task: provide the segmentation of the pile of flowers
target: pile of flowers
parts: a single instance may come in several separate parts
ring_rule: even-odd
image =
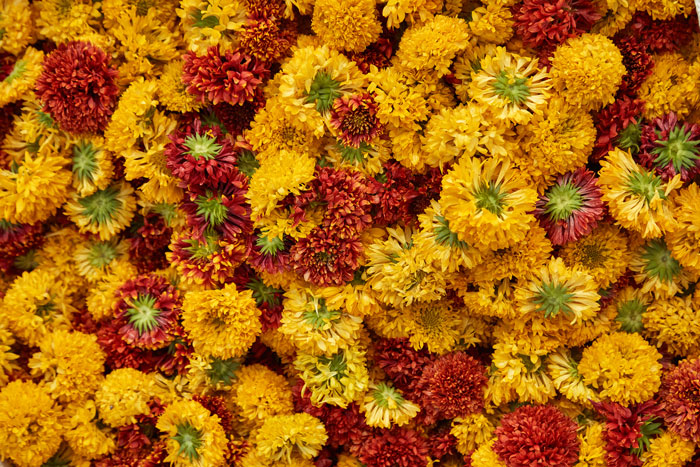
[[[612,467],[700,465],[700,59],[700,34],[693,0],[1,0],[0,15],[0,459],[10,466],[383,467]]]

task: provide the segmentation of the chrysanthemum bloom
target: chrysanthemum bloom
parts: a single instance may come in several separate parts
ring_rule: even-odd
[[[487,383],[486,370],[482,364],[472,357],[463,352],[453,352],[440,357],[425,368],[421,376],[418,385],[422,389],[421,406],[437,409],[438,419],[451,419],[457,417],[465,417],[482,411],[484,406],[484,391]]]
[[[691,297],[671,297],[669,298],[656,298],[647,308],[642,317],[644,329],[643,334],[659,347],[664,349],[666,353],[681,357],[689,355],[697,355],[700,351],[700,312]]]
[[[469,30],[468,24],[461,18],[451,17],[440,15],[436,15],[430,18],[426,17],[427,21],[409,28],[402,36],[396,56],[399,64],[403,67],[425,77],[432,76],[439,78],[449,73],[449,68],[454,57],[468,46]]]
[[[176,288],[164,276],[148,275],[141,275],[124,283],[115,293],[114,317],[120,325],[119,331],[128,344],[149,349],[156,349],[168,344],[172,339],[172,328],[176,325],[179,315],[180,295]]]
[[[634,275],[635,282],[641,287],[643,293],[652,293],[655,297],[662,298],[671,297],[687,287],[696,278],[692,271],[685,270],[674,257],[663,238],[650,240],[637,248],[629,266]]]
[[[579,451],[579,442],[576,435],[578,425],[553,406],[523,406],[504,416],[495,431],[496,440],[493,445],[493,450],[508,467],[522,467],[534,465],[551,466],[565,466],[572,465],[577,462]]]
[[[481,137],[481,125],[483,118],[483,110],[477,105],[460,105],[456,107],[446,107],[431,117],[423,131],[422,144],[425,151],[426,164],[432,167],[438,167],[442,170],[444,166],[461,156],[472,157],[479,149]]]
[[[149,212],[144,216],[140,226],[136,230],[131,232],[132,236],[129,237],[129,255],[140,274],[141,273],[153,271],[166,268],[168,265],[165,254],[171,239],[172,231],[162,216],[154,212]]]
[[[645,238],[658,238],[665,232],[674,228],[674,221],[671,209],[671,204],[668,198],[671,193],[682,184],[679,175],[667,182],[635,163],[630,153],[616,148],[601,162],[598,184],[603,194],[602,199],[606,204],[612,216],[621,226],[640,233]]]
[[[528,228],[528,224],[533,218],[529,212],[533,210],[537,195],[535,191],[528,187],[522,178],[507,162],[494,158],[483,160],[466,157],[461,159],[443,179],[440,203],[443,209],[445,219],[449,222],[451,230],[455,232],[459,238],[478,249],[491,250],[506,248],[523,240]]]
[[[369,83],[366,89],[372,93],[378,106],[377,116],[382,124],[394,127],[405,127],[411,129],[416,129],[420,128],[419,122],[426,120],[430,115],[427,99],[420,90],[413,86],[413,81],[407,75],[392,67],[384,69],[370,70],[368,77]]]
[[[243,30],[238,33],[237,37],[241,49],[246,53],[265,63],[271,64],[278,61],[288,54],[291,47],[295,45],[298,33],[295,22],[283,19],[281,15],[251,12]]]
[[[178,400],[168,405],[157,421],[156,428],[165,434],[168,455],[164,462],[185,467],[196,467],[224,465],[224,458],[227,445],[227,439],[218,416],[213,415],[198,402],[191,400]]]
[[[260,311],[256,306],[251,291],[238,292],[234,284],[228,284],[224,288],[217,290],[191,291],[186,294],[182,306],[182,325],[192,340],[196,351],[205,355],[226,359],[241,356],[249,349],[261,331],[261,325],[259,321]]]
[[[95,394],[95,402],[99,411],[100,419],[110,426],[116,428],[137,422],[137,416],[150,414],[149,402],[158,392],[155,378],[132,368],[124,368],[115,370],[108,374]]]
[[[631,35],[637,40],[639,40],[641,45],[651,53],[659,54],[678,51],[681,47],[691,41],[691,37],[696,26],[692,15],[679,15],[667,20],[662,20],[654,19],[647,13],[643,11],[637,11],[627,27]]]
[[[199,53],[204,53],[209,47],[218,46],[225,50],[232,48],[236,42],[238,32],[244,28],[247,20],[246,2],[242,0],[207,0],[203,3],[199,0],[186,0],[179,2],[181,7],[176,10],[183,27],[188,50]]]
[[[290,265],[301,277],[315,285],[322,286],[339,285],[349,281],[353,278],[355,270],[359,267],[359,261],[362,250],[362,244],[357,235],[345,238],[339,236],[335,233],[322,228],[317,228],[290,249]]]
[[[65,403],[82,401],[86,398],[100,386],[104,367],[104,354],[97,343],[95,335],[59,330],[51,333],[47,333],[39,344],[39,351],[32,356],[28,363],[32,375],[46,384],[52,397],[58,401]]]
[[[643,316],[647,309],[651,301],[650,295],[644,293],[639,289],[627,286],[618,292],[615,296],[614,300],[608,306],[613,308],[616,314],[615,319],[620,330],[629,333],[640,333],[643,329]]]
[[[31,467],[41,465],[48,460],[59,448],[63,427],[61,423],[61,414],[54,401],[49,395],[48,388],[39,386],[33,382],[17,380],[10,383],[0,390],[0,456],[11,461],[20,467]]]
[[[598,135],[591,158],[597,161],[603,158],[616,147],[625,150],[629,150],[634,154],[638,153],[641,140],[641,114],[645,104],[639,99],[633,99],[628,96],[620,96],[611,104],[604,107],[596,116],[596,128]]]
[[[651,439],[648,450],[641,457],[644,466],[653,467],[681,467],[687,465],[695,456],[696,445],[691,441],[683,439],[675,433],[669,432],[665,432],[655,438]]]
[[[127,250],[127,243],[121,241],[116,237],[105,241],[97,239],[93,237],[88,239],[78,246],[74,253],[75,260],[79,273],[91,281],[98,281],[113,274],[113,269],[118,267],[121,262],[128,261]]]
[[[534,48],[549,48],[557,45],[568,39],[589,31],[594,22],[600,19],[601,15],[590,0],[527,0],[514,7],[515,31],[525,44]]]
[[[639,88],[645,80],[652,72],[654,64],[652,57],[645,49],[644,44],[639,41],[636,37],[621,37],[614,42],[619,49],[623,56],[623,64],[627,71],[620,85],[619,92],[624,95],[632,95],[637,92]],[[646,32],[641,36],[646,36]]]
[[[679,122],[676,114],[672,112],[664,116],[655,118],[652,122],[642,126],[640,151],[637,157],[641,164],[648,169],[655,171],[664,181],[668,181],[679,173],[683,182],[691,180],[700,170],[700,125]]]
[[[588,406],[591,400],[598,400],[594,391],[587,387],[583,381],[583,377],[578,373],[578,363],[572,356],[568,350],[560,350],[547,356],[547,371],[554,385],[559,392],[572,402]]]
[[[268,462],[290,464],[293,456],[300,456],[305,459],[310,459],[316,456],[328,439],[325,427],[317,418],[305,413],[285,415],[278,415],[267,418],[255,435],[254,441],[258,455]]]
[[[228,51],[220,52],[219,47],[210,47],[204,56],[199,56],[190,51],[184,55],[183,76],[183,81],[187,86],[188,92],[198,96],[202,103],[210,102],[214,104],[225,102],[235,106],[260,98],[258,94],[262,92],[261,84],[268,76],[269,72],[262,63],[239,51],[232,52]]]
[[[693,14],[693,3],[688,0],[684,0],[676,2],[672,2],[665,0],[644,0],[639,6],[640,9],[645,11],[655,20],[668,20],[678,15],[688,16]]]
[[[0,324],[0,385],[5,386],[9,381],[13,373],[20,368],[18,364],[19,355],[13,352],[13,347],[16,342],[16,340],[13,334],[8,328],[6,324]]]
[[[547,232],[550,239],[554,245],[560,245],[575,241],[589,234],[603,217],[603,204],[601,200],[602,193],[597,184],[597,180],[592,172],[583,167],[574,171],[557,177],[556,182],[538,199],[534,213]]]
[[[259,427],[269,417],[277,415],[291,415],[294,411],[291,389],[285,378],[260,364],[245,366],[236,372],[237,381],[231,394],[230,400],[235,404],[238,412],[247,425]]]
[[[177,132],[169,136],[171,141],[165,148],[165,156],[167,160],[167,166],[175,176],[181,179],[185,185],[201,185],[214,186],[218,183],[225,181],[237,172],[235,168],[236,156],[231,140],[225,138],[219,126],[204,126],[200,119],[196,119],[191,130]]]
[[[677,223],[676,228],[666,234],[666,241],[673,257],[682,267],[700,275],[700,189],[697,184],[693,183],[686,188],[680,191],[674,199],[674,217]]]
[[[0,83],[0,106],[2,107],[19,100],[29,92],[35,85],[36,81],[42,72],[42,62],[44,58],[44,53],[32,47],[28,47],[21,58],[17,59],[12,66],[9,74],[3,73],[4,77]]]
[[[337,98],[332,105],[330,123],[337,131],[340,140],[344,146],[355,148],[360,148],[363,143],[367,143],[379,136],[383,131],[383,127],[379,122],[377,116],[377,105],[372,97],[368,92],[362,94],[350,95]]]
[[[362,409],[365,413],[367,425],[375,427],[385,428],[389,428],[393,425],[400,426],[407,424],[420,410],[419,406],[409,400],[405,399],[401,391],[386,383],[382,382],[375,384],[371,384],[365,397]]]
[[[20,262],[29,257],[24,255],[33,255],[32,251],[36,250],[44,242],[44,227],[41,223],[31,224],[14,224],[5,220],[0,220],[0,271],[7,273]]]
[[[471,13],[471,19],[468,23],[470,31],[479,42],[498,44],[505,44],[514,34],[513,28],[514,24],[512,12],[509,5],[494,2],[490,2],[482,6],[475,8]]]
[[[626,406],[648,400],[655,394],[661,383],[661,365],[658,361],[661,357],[660,353],[638,334],[617,333],[600,336],[591,346],[584,349],[583,354],[578,366],[578,370],[587,385],[598,390],[601,399],[608,399]]]
[[[428,448],[427,441],[415,431],[407,428],[396,427],[389,430],[384,430],[369,439],[360,447],[359,460],[369,467],[410,467],[428,465]]]
[[[421,372],[427,367],[431,360],[430,355],[427,349],[415,350],[406,337],[401,339],[379,339],[374,341],[374,351],[373,355],[376,365],[378,365],[397,387],[405,391],[409,391],[409,388],[415,380],[415,376]]]
[[[637,96],[645,102],[644,115],[648,120],[662,116],[674,111],[680,119],[688,115],[698,100],[698,93],[690,64],[680,53],[668,53],[656,56],[653,71],[641,86]]]
[[[27,223],[31,224],[43,221],[55,213],[68,197],[68,191],[71,181],[71,173],[66,168],[69,161],[62,156],[46,153],[33,155],[26,151],[23,159],[9,169],[0,169],[0,218],[13,223]]]
[[[311,392],[310,401],[315,405],[330,404],[345,408],[351,403],[359,399],[365,392],[369,384],[365,356],[365,351],[361,348],[357,346],[344,349],[330,356],[315,356],[301,352],[297,353],[294,365],[304,383],[302,390],[302,395],[307,391]]]
[[[122,181],[114,184],[102,190],[97,191],[89,196],[80,197],[76,192],[65,205],[65,212],[78,227],[81,233],[89,232],[97,235],[103,240],[108,240],[126,228],[133,218],[136,208],[136,202],[133,196],[134,190],[130,185]]]
[[[36,30],[32,13],[32,9],[29,5],[28,0],[12,0],[3,3],[1,7],[0,27],[6,31],[0,43],[0,50],[14,55],[18,55],[31,43],[36,42]]]
[[[552,67],[550,71],[553,86],[569,103],[587,110],[596,110],[614,101],[614,96],[626,72],[625,68],[622,62],[623,57],[619,50],[610,39],[602,35],[596,34],[585,34],[572,38],[557,48],[552,58]]]
[[[631,259],[631,254],[628,248],[628,237],[615,226],[608,224],[602,224],[588,235],[566,245],[560,250],[559,255],[567,266],[571,268],[580,268],[587,272],[601,289],[606,289],[618,280],[626,271]]]
[[[170,111],[183,113],[195,111],[201,109],[201,104],[197,96],[190,94],[186,91],[186,85],[182,82],[183,70],[183,60],[172,60],[165,65],[157,81],[158,87],[158,100]]]
[[[109,66],[109,58],[102,49],[87,42],[60,43],[57,49],[45,58],[43,74],[36,81],[37,96],[44,104],[44,111],[48,112],[58,123],[63,130],[73,133],[91,132],[95,133],[105,129],[115,107],[119,91],[115,82],[117,71]]]
[[[113,172],[112,156],[108,153],[104,147],[104,140],[98,136],[93,138],[78,138],[72,144],[72,174],[73,172],[72,184],[79,196],[88,196],[99,190],[105,189],[109,185]]]
[[[480,67],[473,77],[469,90],[469,95],[485,108],[490,110],[495,118],[509,124],[514,123],[524,124],[530,120],[534,113],[538,113],[546,103],[551,85],[549,75],[537,67],[537,60],[510,53],[503,47],[497,47],[493,55],[486,55],[480,62]]]
[[[664,376],[660,393],[661,399],[664,405],[664,419],[670,430],[678,434],[683,438],[695,442],[700,441],[700,404],[696,395],[700,392],[700,360],[694,359],[681,361],[678,366]]]
[[[360,52],[377,39],[382,31],[382,27],[377,17],[376,3],[371,0],[361,0],[357,1],[347,0],[317,0],[314,5],[312,24],[313,30],[319,38],[321,42],[337,50],[352,52]]]

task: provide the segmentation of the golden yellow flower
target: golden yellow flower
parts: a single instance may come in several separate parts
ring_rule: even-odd
[[[199,110],[202,105],[198,97],[186,92],[186,85],[182,82],[183,64],[183,60],[172,60],[165,65],[157,81],[158,89],[158,99],[166,109],[175,112],[184,113]]]
[[[111,317],[113,312],[113,308],[115,301],[115,294],[118,288],[127,280],[134,277],[138,274],[137,268],[127,261],[123,260],[118,260],[110,263],[110,267],[106,269],[104,274],[99,275],[98,279],[91,284],[87,293],[86,302],[87,310],[95,321],[99,321],[104,318]]]
[[[652,438],[648,449],[642,455],[641,459],[645,467],[684,467],[693,457],[697,446],[691,441],[685,440],[673,432],[668,431],[663,433],[659,437]]]
[[[100,458],[114,451],[117,448],[115,440],[110,432],[100,424],[99,427],[96,415],[96,406],[94,401],[90,400],[80,404],[70,404],[65,410],[64,415],[68,418],[63,436],[73,455],[88,460]]]
[[[316,456],[324,445],[328,437],[324,426],[319,419],[306,413],[297,413],[288,415],[278,415],[267,418],[261,427],[255,434],[254,442],[257,454],[265,460],[274,462],[278,465],[292,464],[292,456],[300,456],[305,459],[310,459]]]
[[[432,167],[438,167],[442,170],[444,166],[461,156],[471,157],[475,154],[479,145],[481,133],[480,129],[482,118],[482,111],[477,105],[461,105],[456,107],[445,107],[439,113],[432,116],[425,127],[422,139],[424,151],[426,155],[426,164]]]
[[[368,80],[367,91],[372,92],[378,107],[377,117],[381,123],[392,127],[419,130],[420,126],[417,122],[426,121],[431,113],[426,99],[423,95],[415,86],[415,82],[395,67],[379,69],[373,66],[367,76]]]
[[[505,44],[513,35],[514,20],[509,6],[499,2],[486,2],[486,6],[479,6],[471,12],[471,20],[468,24],[472,33],[481,43]]]
[[[472,80],[473,74],[478,72],[481,68],[481,61],[484,57],[495,55],[497,45],[488,43],[474,46],[472,40],[465,50],[455,58],[453,65],[455,80],[459,81],[454,85],[455,93],[459,100],[465,104],[471,100],[470,91],[470,84]]]
[[[666,245],[665,240],[661,238],[651,240],[640,246],[634,254],[629,266],[631,271],[635,273],[634,279],[642,288],[643,293],[652,293],[655,297],[662,298],[671,297],[686,287],[697,278],[695,274],[683,268]]]
[[[90,233],[98,235],[101,240],[109,240],[130,225],[136,210],[136,201],[133,195],[133,188],[128,184],[122,181],[114,184],[102,190],[97,191],[90,195],[81,197],[75,192],[66,204],[64,209],[69,218],[77,225],[81,233]]]
[[[31,93],[24,101],[21,114],[14,118],[12,127],[2,142],[2,149],[9,155],[10,159],[18,163],[24,159],[25,153],[29,152],[33,155],[51,155],[55,157],[59,155],[70,156],[69,139],[58,127],[56,123],[48,113],[43,112],[43,104]]]
[[[669,20],[676,16],[682,15],[685,17],[692,15],[694,11],[694,5],[692,1],[688,0],[673,1],[665,0],[642,0],[637,3],[637,8],[650,14],[653,19],[658,20]]]
[[[472,467],[508,467],[493,450],[492,446],[498,438],[494,437],[479,446],[471,455],[471,463]]]
[[[310,400],[314,405],[327,404],[335,405],[344,408],[349,404],[360,399],[367,389],[369,384],[369,377],[366,365],[365,352],[362,348],[357,346],[342,350],[332,356],[315,356],[298,351],[293,367],[300,372],[300,376],[304,383],[302,394],[307,391],[311,392]]]
[[[109,426],[116,428],[137,422],[137,416],[150,414],[149,401],[159,393],[155,380],[152,375],[146,374],[132,368],[122,368],[115,370],[108,374],[95,394],[95,403],[99,412],[100,419]]]
[[[461,336],[463,318],[459,312],[455,310],[450,301],[445,300],[426,303],[418,302],[404,308],[400,308],[395,311],[399,313],[398,324],[402,330],[409,338],[410,342],[414,349],[419,350],[426,346],[431,353],[443,354],[453,350]]]
[[[491,370],[485,395],[486,400],[497,406],[506,403],[514,401],[543,404],[556,396],[556,390],[552,381],[548,375],[546,369],[545,356],[514,353],[518,351],[510,345],[497,343],[493,346],[494,350]]]
[[[70,149],[72,157],[72,185],[76,190],[78,196],[83,197],[91,195],[98,190],[104,190],[109,184],[113,175],[113,171],[112,155],[104,148],[104,141],[103,137],[94,136],[90,137],[83,137],[73,138],[70,142]]]
[[[0,50],[14,55],[18,55],[30,44],[35,42],[37,33],[32,16],[33,9],[28,0],[3,0],[0,4],[0,30],[5,31],[0,39]]]
[[[96,29],[101,15],[99,5],[88,0],[41,0],[34,3],[38,11],[36,22],[41,37],[46,37],[57,44],[89,37],[97,36]]]
[[[185,32],[185,40],[189,50],[202,54],[210,47],[218,45],[222,50],[230,50],[238,44],[237,33],[243,29],[247,20],[247,14],[244,0],[180,0],[180,7],[176,11]]]
[[[405,399],[402,392],[391,385],[383,382],[370,384],[369,389],[364,399],[361,409],[365,414],[365,419],[368,426],[383,428],[389,428],[393,425],[400,426],[407,424],[413,418],[417,415],[420,410],[419,406],[409,400]]]
[[[4,387],[8,383],[10,374],[20,368],[15,361],[19,356],[12,352],[12,345],[15,344],[15,339],[13,335],[2,320],[0,320],[0,387]]]
[[[585,430],[579,431],[578,436],[580,444],[579,459],[575,467],[607,467],[606,456],[607,458],[606,443],[603,434],[605,427],[602,423],[595,422],[586,426]]]
[[[195,392],[205,394],[215,393],[218,391],[230,391],[237,377],[237,373],[241,366],[240,359],[223,359],[212,357],[204,356],[194,351],[190,357],[187,366],[186,383],[191,392]]]
[[[463,417],[458,417],[453,420],[451,425],[450,434],[457,439],[456,448],[462,455],[469,455],[478,447],[490,440],[496,427],[485,414],[479,413]]]
[[[278,415],[288,415],[294,413],[292,390],[284,377],[274,372],[264,365],[255,364],[241,367],[236,373],[237,379],[233,389],[230,393],[230,399],[235,405],[237,409],[236,413],[240,415],[244,421],[253,426],[259,426],[270,417]]]
[[[567,349],[560,349],[560,350],[547,356],[547,367],[548,373],[558,391],[568,399],[573,402],[586,406],[590,406],[590,400],[597,401],[597,396],[594,391],[585,385],[583,378],[578,371],[578,363]]]
[[[443,6],[443,0],[388,0],[382,10],[382,15],[387,19],[387,27],[391,29],[397,29],[402,22],[406,21],[410,24],[417,23],[422,23],[433,17],[433,15],[439,12]]]
[[[112,153],[120,155],[131,149],[144,139],[149,139],[153,132],[153,124],[157,115],[160,120],[164,117],[156,108],[158,101],[156,97],[157,89],[157,82],[152,80],[146,81],[142,78],[138,78],[128,87],[120,97],[119,102],[105,131],[105,145]],[[172,132],[174,125],[167,134]]]
[[[696,87],[696,81],[691,75],[690,63],[677,53],[667,53],[654,57],[654,66],[651,74],[642,84],[638,92],[638,97],[644,100],[645,104],[643,114],[646,119],[650,120],[664,115],[672,111],[676,113],[680,120],[689,114],[698,101],[698,91]]]
[[[673,215],[677,223],[676,227],[668,232],[665,237],[667,244],[673,255],[680,265],[700,275],[700,189],[695,182],[682,189],[673,199],[674,203]]]
[[[647,308],[642,317],[644,329],[642,333],[659,347],[663,347],[671,354],[681,357],[700,353],[700,311],[693,302],[692,297],[683,297],[656,298]]]
[[[102,0],[101,5],[101,11],[104,17],[103,22],[104,28],[112,28],[122,14],[134,11],[141,15],[145,15],[152,11],[156,11],[159,19],[165,24],[172,25],[177,17],[176,8],[179,4],[179,0]]]
[[[312,22],[312,28],[323,43],[335,49],[351,52],[362,52],[368,45],[377,40],[382,29],[381,25],[377,17],[376,4],[375,0],[315,0]]]

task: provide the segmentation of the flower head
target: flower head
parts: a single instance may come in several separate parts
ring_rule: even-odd
[[[678,366],[664,376],[660,393],[664,406],[664,419],[670,430],[684,438],[697,443],[700,438],[700,405],[698,397],[700,390],[700,359],[681,361]]]
[[[330,123],[340,134],[340,139],[345,147],[360,148],[363,143],[368,143],[382,133],[383,128],[377,118],[377,105],[369,93],[347,96],[341,96],[334,101],[332,106]]]
[[[401,391],[383,382],[370,385],[369,391],[365,397],[363,408],[365,415],[366,421],[369,426],[374,426],[382,428],[389,428],[393,425],[400,426],[407,424],[420,410],[419,406],[410,401],[405,399]]]
[[[116,428],[130,424],[137,423],[137,417],[141,415],[148,415],[152,412],[148,402],[158,394],[155,378],[132,368],[124,368],[115,370],[108,374],[95,394],[95,402],[100,415],[100,419],[110,426]]]
[[[96,191],[92,194],[84,197],[74,194],[65,206],[66,213],[79,228],[81,232],[87,232],[99,235],[101,240],[108,240],[126,228],[133,218],[136,204],[133,194],[133,188],[128,184],[122,181],[111,185],[105,189]]]
[[[308,389],[311,393],[311,403],[318,405],[324,403],[339,406],[344,408],[359,398],[366,390],[369,383],[364,350],[357,348],[350,347],[328,356],[315,356],[301,352],[297,352],[297,356],[293,366],[300,372],[300,376],[304,383],[302,390],[302,396]]]
[[[679,122],[676,114],[672,112],[664,116],[655,118],[652,122],[642,127],[640,151],[638,157],[641,164],[646,168],[652,170],[667,182],[679,173],[683,182],[690,181],[700,170],[700,125]]]
[[[270,417],[278,415],[290,415],[293,411],[292,391],[284,377],[274,372],[267,367],[260,364],[256,364],[243,367],[236,372],[237,382],[233,390],[231,398],[243,419],[258,427]]]
[[[362,249],[362,245],[357,234],[344,238],[332,232],[322,228],[318,228],[294,245],[290,251],[290,263],[292,267],[301,277],[315,285],[321,286],[340,285],[351,280],[354,276],[354,272],[359,266],[359,260]]]
[[[426,440],[415,431],[407,428],[397,427],[390,430],[384,430],[371,438],[361,446],[359,458],[364,464],[374,467],[402,467],[421,466],[427,464],[428,456],[428,446]]]
[[[514,15],[516,33],[522,38],[524,43],[531,47],[542,48],[546,50],[554,47],[570,38],[589,31],[594,22],[601,18],[601,14],[594,8],[594,3],[589,0],[527,0],[515,7]]]
[[[324,425],[317,418],[305,413],[285,415],[278,415],[267,418],[255,435],[256,452],[267,462],[286,462],[291,465],[292,456],[300,456],[305,459],[310,459],[316,456],[326,442],[328,438]]]
[[[351,52],[360,52],[377,39],[382,31],[382,27],[377,17],[376,4],[371,0],[350,1],[346,0],[317,0],[314,5],[312,23],[312,28],[322,42],[335,49]]]
[[[672,253],[673,257],[684,267],[696,273],[700,273],[700,212],[698,211],[700,204],[700,188],[697,184],[693,183],[686,188],[680,191],[675,198],[674,217],[677,223],[677,227],[666,235],[666,242]]]

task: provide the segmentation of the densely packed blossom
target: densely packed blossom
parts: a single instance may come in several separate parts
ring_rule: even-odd
[[[700,31],[693,0],[0,0],[0,464],[10,467],[468,467],[691,467],[700,465]]]

